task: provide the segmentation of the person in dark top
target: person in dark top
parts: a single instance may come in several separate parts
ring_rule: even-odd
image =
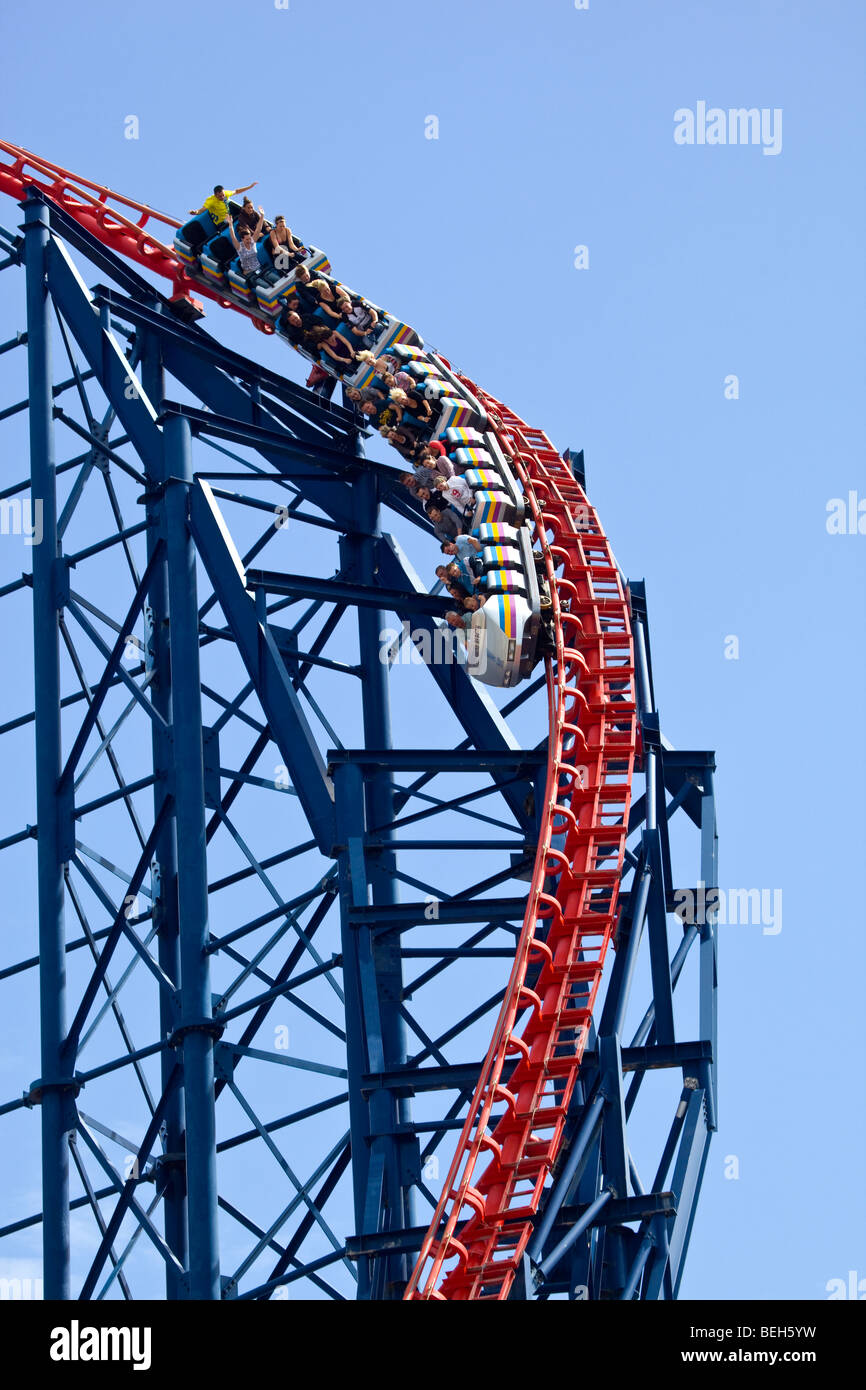
[[[424,439],[430,434],[432,415],[428,402],[424,401],[419,404],[420,398],[413,392],[408,392],[396,386],[390,393],[389,401],[400,411],[400,429],[411,436],[422,448]],[[423,403],[424,410],[420,409]]]
[[[333,328],[344,322],[346,308],[351,304],[338,288],[332,287],[323,277],[319,276],[310,282],[309,290],[317,299],[317,320]]]
[[[300,265],[295,268],[293,276],[292,287],[293,293],[290,293],[287,302],[294,302],[299,308],[299,312],[313,314],[318,306],[318,300],[314,292],[310,289],[311,279],[309,271],[305,265]]]
[[[306,286],[299,284],[294,295],[290,295],[287,301],[303,318],[313,320],[317,325],[321,322],[316,316],[317,303],[314,297]]]
[[[432,409],[430,403],[426,398],[421,390],[414,388],[405,388],[406,403],[404,405],[404,411],[415,419],[422,428],[429,428],[432,424]]]
[[[423,455],[420,450],[414,462],[414,481],[416,486],[426,489],[429,498],[432,494],[438,473],[426,465],[423,459]]]
[[[457,536],[461,533],[461,526],[458,518],[451,508],[443,508],[431,500],[425,504],[425,510],[434,527],[434,534],[440,542],[456,540]]]
[[[238,238],[242,238],[244,230],[248,229],[251,233],[255,234],[258,224],[258,214],[250,198],[246,196],[243,200],[242,209],[235,221],[235,227]]]
[[[388,400],[389,393],[393,386],[394,378],[388,373],[383,374],[378,372],[370,380],[367,387],[371,399],[377,399],[383,408]],[[396,419],[396,410],[394,414]]]
[[[366,390],[359,390],[354,387],[345,387],[345,398],[356,411],[371,421],[374,425],[378,425],[378,419],[382,403],[370,397]]]
[[[381,403],[380,399],[374,396],[368,387],[361,389],[354,387],[350,387],[346,389],[346,395],[355,405],[359,406],[365,403],[373,403],[378,407]],[[362,358],[363,354],[358,352],[358,357]]]
[[[306,252],[302,244],[296,241],[286,223],[283,215],[278,215],[268,237],[267,245],[276,269],[285,272],[289,271],[304,259]]]
[[[310,315],[305,316],[298,312],[290,303],[280,316],[277,325],[279,332],[283,334],[293,346],[308,349],[307,339],[314,322]]]
[[[311,350],[318,354],[323,365],[332,365],[342,374],[355,365],[355,353],[348,344],[334,331],[323,325],[318,325],[309,330],[308,343],[312,345]]]
[[[419,447],[418,442],[412,433],[401,425],[390,429],[389,433],[385,436],[391,444],[405,460],[414,462]]]
[[[298,311],[303,318],[313,318],[318,307],[318,299],[310,287],[310,278],[309,273],[303,265],[295,270],[293,283],[294,293],[289,295],[286,302]],[[321,320],[315,319],[318,324]]]

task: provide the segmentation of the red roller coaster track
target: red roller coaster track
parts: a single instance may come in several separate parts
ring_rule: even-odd
[[[192,290],[222,306],[243,314],[262,332],[273,333],[274,329],[237,304],[189,276],[173,250],[147,228],[150,223],[171,230],[172,237],[182,224],[170,216],[53,164],[19,147],[0,140],[0,153],[9,157],[11,164],[0,159],[0,191],[20,200],[25,197],[28,186],[35,186],[111,250],[172,281],[172,299],[192,300]]]
[[[554,611],[557,660],[548,662],[549,750],[545,798],[537,852],[524,921],[503,1003],[443,1190],[405,1294],[406,1299],[501,1300],[508,1298],[533,1227],[545,1184],[557,1160],[608,949],[615,933],[637,740],[633,650],[628,597],[599,520],[567,464],[546,437],[468,379],[460,377],[489,413],[500,442],[521,479],[544,558]],[[111,249],[172,281],[174,297],[189,298],[192,289],[225,307],[247,311],[188,277],[174,252],[147,227],[178,228],[177,220],[1,141],[0,190],[21,201],[33,185]],[[506,1081],[502,1075],[512,1058],[515,1063]],[[269,328],[247,313],[261,332]]]
[[[619,886],[627,832],[636,736],[633,651],[628,600],[607,540],[582,488],[549,440],[467,379],[462,378],[492,416],[500,440],[520,475],[543,551],[555,613],[556,663],[548,663],[549,744],[545,802],[532,881],[523,926],[503,1003],[451,1166],[405,1297],[463,1300],[507,1299],[532,1230],[545,1182],[557,1158],[608,949],[615,929]],[[506,1085],[502,1078],[507,1058],[517,1059]],[[541,966],[532,989],[526,984],[529,968]],[[456,1265],[446,1272],[443,1265],[456,1257]],[[529,1013],[521,1033],[517,1023]]]

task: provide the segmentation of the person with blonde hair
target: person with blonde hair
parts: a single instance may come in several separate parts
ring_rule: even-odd
[[[395,386],[390,393],[390,400],[401,409],[401,426],[417,433],[429,431],[432,424],[432,410],[429,402],[417,391],[413,389],[407,391],[399,386]]]
[[[342,323],[347,309],[351,307],[351,302],[346,295],[344,290],[338,286],[332,287],[322,276],[310,281],[309,290],[316,298],[318,304],[316,315],[320,322],[330,323],[331,327],[336,327],[337,322]]]

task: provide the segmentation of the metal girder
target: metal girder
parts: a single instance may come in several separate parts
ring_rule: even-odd
[[[181,347],[203,365],[214,367],[250,387],[256,400],[265,399],[267,411],[290,433],[303,440],[346,448],[350,456],[353,451],[350,443],[357,429],[357,421],[353,411],[324,400],[288,379],[257,364],[251,364],[248,358],[226,347],[198,326],[180,323],[172,313],[170,304],[159,296],[154,307],[118,294],[106,286],[98,285],[92,289],[93,302],[109,309],[120,318],[134,325],[137,330],[158,335],[164,347],[171,345]]]
[[[490,772],[498,770],[524,771],[547,765],[547,755],[544,749],[485,748],[471,749],[437,749],[435,766],[439,772]],[[365,749],[340,748],[329,753],[329,763],[352,762],[367,770],[385,768],[401,771],[427,771],[431,764],[431,750],[416,748],[384,749],[369,748]]]
[[[52,375],[47,280],[49,237],[46,210],[32,203],[24,210],[27,257],[28,364],[30,380],[31,495],[43,501],[43,544],[33,548],[33,598],[37,815],[40,828],[37,843],[40,983],[43,1228],[45,1263],[44,1287],[46,1299],[69,1298],[69,1154],[66,1136],[72,1127],[70,1075],[64,1065],[63,1048],[66,1026],[66,965],[64,948],[62,820],[56,790],[61,768],[60,689],[57,553],[57,509],[51,385]]]
[[[189,522],[198,550],[268,720],[270,732],[277,744],[305,810],[318,845],[324,854],[330,854],[336,839],[333,803],[333,788],[313,734],[287,672],[274,637],[257,615],[254,598],[247,592],[243,568],[208,484],[201,480],[191,487],[189,497]]]
[[[279,421],[262,405],[257,403],[246,390],[224,372],[186,352],[182,345],[172,340],[163,344],[163,358],[166,370],[180,381],[212,410],[231,416],[241,425],[267,425],[279,434]],[[345,530],[353,524],[352,491],[347,483],[325,478],[321,483],[311,480],[305,484],[305,496]],[[258,443],[251,436],[250,443],[279,475],[285,464],[284,455]],[[293,436],[286,430],[284,436],[286,444],[291,444]]]
[[[677,1207],[677,1215],[668,1234],[671,1293],[667,1296],[676,1297],[680,1285],[685,1257],[694,1222],[698,1196],[706,1164],[711,1136],[705,1113],[705,1096],[701,1089],[693,1089],[689,1095],[672,1186]],[[660,1283],[655,1286],[661,1289]]]
[[[88,362],[102,384],[120,420],[146,467],[155,472],[161,445],[160,433],[156,423],[157,413],[109,325],[96,311],[89,293],[62,243],[52,239],[47,247],[47,273],[51,294]]]
[[[251,569],[246,572],[247,585],[251,590],[262,589],[269,593],[311,598],[336,603],[349,603],[360,608],[392,610],[400,616],[430,614],[442,616],[453,602],[425,592],[419,593],[403,589],[392,589],[374,584],[364,584],[337,578],[320,578],[289,573]]]

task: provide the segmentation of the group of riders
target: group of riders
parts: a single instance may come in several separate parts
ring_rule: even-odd
[[[180,235],[195,245],[207,245],[207,255],[224,265],[235,259],[240,273],[252,289],[270,268],[282,275],[292,273],[292,290],[276,320],[277,331],[315,362],[307,384],[324,396],[332,394],[337,378],[355,374],[364,363],[373,370],[363,389],[344,384],[344,400],[385,438],[413,469],[401,475],[401,484],[423,505],[446,560],[435,572],[455,604],[444,616],[452,629],[465,630],[485,600],[480,541],[472,535],[474,494],[454,460],[459,446],[436,434],[436,387],[424,387],[391,352],[375,358],[371,349],[383,328],[376,308],[321,271],[312,276],[306,264],[311,250],[295,237],[282,214],[270,223],[248,195],[256,184],[231,190],[218,183],[199,209],[190,209],[190,216],[201,221],[185,225]],[[241,211],[234,211],[229,201],[241,195]],[[200,224],[211,222],[211,236]]]

